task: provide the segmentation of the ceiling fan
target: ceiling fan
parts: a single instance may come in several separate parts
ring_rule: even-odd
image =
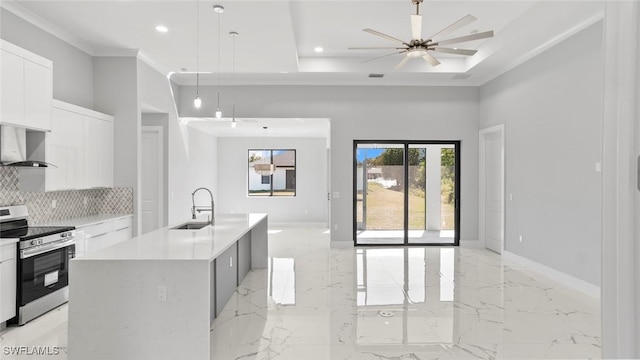
[[[421,38],[422,22],[422,17],[419,12],[419,8],[423,0],[411,0],[412,4],[416,6],[416,14],[411,16],[412,39],[407,42],[401,40],[395,37],[368,28],[362,30],[368,33],[402,44],[401,46],[393,47],[349,47],[349,50],[370,50],[391,49],[400,50],[389,54],[367,60],[362,63],[368,62],[399,54],[406,54],[395,68],[400,69],[410,58],[422,58],[432,66],[437,66],[441,62],[429,53],[431,51],[436,52],[470,56],[474,55],[478,50],[475,50],[446,47],[443,46],[471,41],[481,39],[493,37],[493,31],[487,31],[454,38],[436,41],[437,39],[477,20],[473,15],[467,15],[430,37],[425,39]]]

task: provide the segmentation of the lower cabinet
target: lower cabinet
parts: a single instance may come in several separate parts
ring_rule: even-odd
[[[237,259],[237,242],[233,245],[214,260],[215,264],[215,310],[216,317],[218,316],[235,291],[238,284]]]
[[[16,289],[17,269],[16,258],[17,256],[16,243],[12,244],[2,245],[0,249],[0,322],[1,323],[15,316],[16,304]]]
[[[124,217],[84,226],[77,226],[76,233],[76,257],[88,253],[128,240],[132,238],[132,216]]]

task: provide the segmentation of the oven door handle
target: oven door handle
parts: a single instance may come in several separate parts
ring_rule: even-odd
[[[21,250],[20,259],[24,259],[42,254],[48,252],[62,248],[66,247],[75,243],[75,238],[71,238],[62,242],[58,242],[53,244],[49,244],[32,248]]]

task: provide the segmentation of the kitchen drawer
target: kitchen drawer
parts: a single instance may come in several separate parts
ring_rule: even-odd
[[[116,219],[113,222],[113,229],[114,231],[130,227],[132,226],[132,217],[128,216],[127,217]]]
[[[88,238],[100,235],[111,232],[113,229],[113,222],[111,221],[108,221],[96,224],[95,224],[88,226],[82,228],[85,232],[85,238]]]
[[[13,243],[9,244],[0,246],[0,262],[3,262],[12,259],[16,258],[16,243]]]

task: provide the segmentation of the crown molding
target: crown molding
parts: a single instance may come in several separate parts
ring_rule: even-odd
[[[95,48],[90,44],[69,32],[46,20],[27,9],[13,0],[2,0],[0,3],[0,8],[10,12],[35,26],[52,35],[66,42],[84,52],[92,56],[95,56]]]

